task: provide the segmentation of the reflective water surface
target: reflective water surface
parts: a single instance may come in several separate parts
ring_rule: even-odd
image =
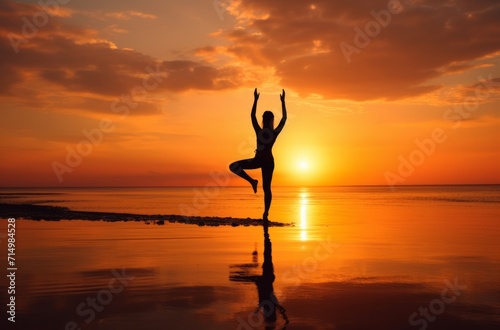
[[[498,186],[465,186],[461,187],[407,187],[394,193],[378,187],[292,188],[276,189],[271,214],[276,220],[295,223],[294,227],[270,227],[266,234],[263,227],[201,227],[181,224],[149,225],[139,222],[43,221],[17,220],[16,326],[23,329],[340,329],[425,329],[498,329],[500,325],[500,220],[500,190]],[[24,201],[93,209],[100,205],[100,210],[142,213],[174,213],[179,204],[192,204],[192,188],[182,188],[181,193],[131,189],[127,190],[63,191],[59,195],[41,194],[25,195],[26,191],[14,191],[16,198],[3,195],[3,201]],[[224,215],[258,217],[260,199],[246,202],[247,194],[242,188],[221,188],[220,195],[209,198],[200,215]],[[0,281],[1,301],[6,301],[6,281]],[[0,234],[5,234],[7,222],[2,220]],[[0,236],[3,256],[6,245],[4,236]]]

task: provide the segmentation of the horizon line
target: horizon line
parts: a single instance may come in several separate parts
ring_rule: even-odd
[[[131,185],[129,186],[126,185],[122,186],[4,186],[0,186],[0,189],[8,189],[45,188],[59,188],[63,189],[74,188],[181,188],[204,187],[206,185],[175,185],[167,186],[169,185],[149,186]],[[273,187],[307,188],[326,187],[386,187],[391,188],[391,186],[386,184],[355,184],[353,185],[278,185]],[[500,185],[500,183],[451,183],[447,184],[404,184],[392,186],[392,188],[403,187],[412,187],[435,186],[493,186]],[[224,186],[221,188],[233,188],[248,187],[245,185],[234,185],[229,186]]]

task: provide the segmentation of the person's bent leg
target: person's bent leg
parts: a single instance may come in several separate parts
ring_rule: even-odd
[[[261,167],[261,164],[254,158],[250,159],[247,159],[236,161],[232,163],[229,165],[229,169],[234,173],[247,181],[251,184],[254,191],[256,194],[258,181],[249,176],[244,170],[247,169],[255,169]]]

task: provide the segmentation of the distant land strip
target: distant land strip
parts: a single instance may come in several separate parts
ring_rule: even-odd
[[[212,217],[172,215],[148,215],[128,213],[103,212],[87,211],[76,211],[65,207],[38,205],[32,204],[22,204],[0,203],[0,219],[9,218],[52,221],[69,220],[78,220],[101,221],[113,222],[120,221],[142,221],[148,224],[164,225],[165,222],[189,224],[201,226],[259,226],[263,225],[262,219],[223,217]],[[270,221],[269,226],[281,227],[288,226],[293,226],[293,224]]]

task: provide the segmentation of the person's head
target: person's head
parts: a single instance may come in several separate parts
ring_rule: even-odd
[[[274,128],[274,114],[270,111],[265,111],[263,114],[262,124],[263,128],[275,129]]]

